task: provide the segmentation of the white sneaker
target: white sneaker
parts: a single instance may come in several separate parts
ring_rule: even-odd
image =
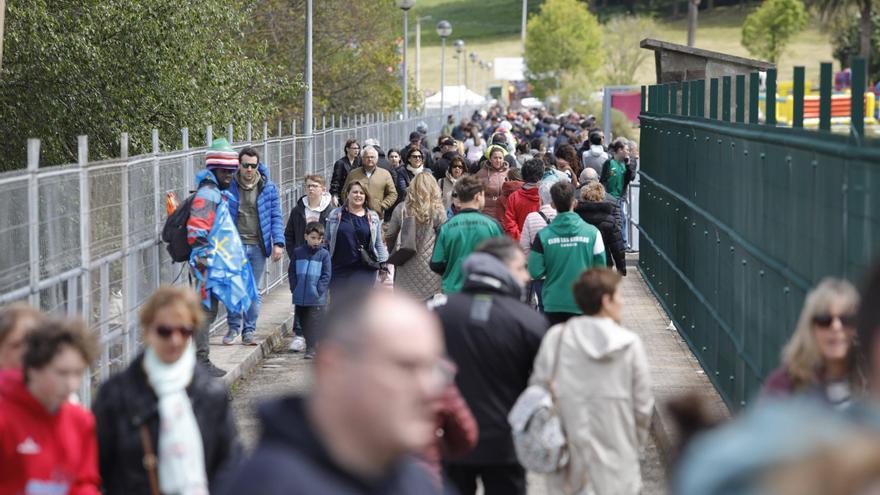
[[[306,345],[305,339],[301,336],[295,336],[290,346],[290,350],[294,352],[300,352],[305,351]]]

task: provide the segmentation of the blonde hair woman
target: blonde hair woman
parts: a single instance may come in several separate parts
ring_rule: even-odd
[[[838,409],[848,407],[852,396],[859,394],[865,386],[864,379],[857,362],[855,316],[859,300],[858,292],[848,281],[827,277],[808,293],[795,332],[782,351],[782,365],[768,376],[762,392],[764,396],[788,396],[794,394],[808,395],[827,402]]]
[[[394,284],[395,288],[404,291],[421,300],[427,300],[441,291],[441,277],[430,269],[429,265],[437,232],[446,220],[446,212],[441,197],[441,192],[437,181],[431,174],[421,173],[416,175],[408,188],[405,201],[396,207],[386,228],[385,237],[389,250],[393,250],[392,246],[396,245],[405,217],[413,217],[416,225],[416,254],[403,265],[396,267]]]

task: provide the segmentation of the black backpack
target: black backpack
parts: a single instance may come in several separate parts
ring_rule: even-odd
[[[167,219],[163,227],[161,236],[161,240],[167,244],[166,248],[173,262],[185,262],[189,260],[192,250],[187,238],[187,223],[190,215],[195,194],[191,194]]]

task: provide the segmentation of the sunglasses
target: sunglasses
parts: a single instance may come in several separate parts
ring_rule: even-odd
[[[178,332],[182,337],[187,338],[191,338],[194,332],[194,329],[187,327],[176,327],[160,326],[156,328],[156,333],[161,337],[166,339],[171,337],[174,332]]]
[[[411,155],[410,158],[421,159],[422,159],[422,156],[420,155]]]
[[[239,166],[241,166],[241,168],[250,169],[255,169],[258,167],[258,163],[243,163]]]
[[[813,317],[812,320],[815,325],[826,328],[831,326],[836,318],[839,320],[842,326],[852,328],[856,326],[856,316],[852,314],[837,315],[825,314],[818,314]]]

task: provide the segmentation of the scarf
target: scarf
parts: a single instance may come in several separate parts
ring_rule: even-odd
[[[420,166],[419,168],[412,168],[408,163],[406,166],[407,170],[415,176],[424,171],[424,166]]]
[[[158,398],[158,407],[160,422],[158,448],[158,474],[160,491],[165,494],[186,495],[208,495],[208,485],[204,462],[204,455],[202,437],[186,388],[191,383],[196,365],[194,345],[191,340],[182,356],[174,363],[168,364],[161,361],[152,348],[147,348],[143,362],[148,381]]]

